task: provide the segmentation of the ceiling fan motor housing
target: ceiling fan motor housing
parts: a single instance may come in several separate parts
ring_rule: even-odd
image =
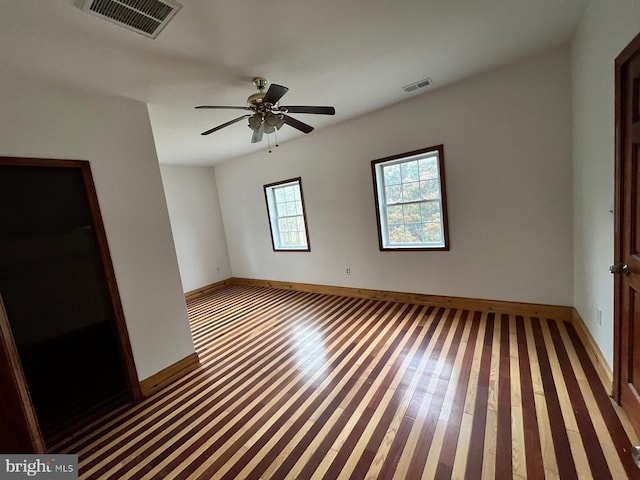
[[[262,104],[263,99],[265,95],[265,92],[259,92],[249,96],[247,99],[247,106],[252,107]]]

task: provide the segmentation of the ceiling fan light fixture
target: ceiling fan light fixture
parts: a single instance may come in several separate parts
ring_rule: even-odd
[[[259,113],[257,113],[249,117],[248,124],[251,129],[255,131],[257,131],[260,127],[262,125],[263,121],[262,115]]]
[[[282,114],[278,114],[271,112],[270,112],[266,114],[265,119],[266,124],[270,126],[274,127],[279,130],[284,124],[284,115]]]

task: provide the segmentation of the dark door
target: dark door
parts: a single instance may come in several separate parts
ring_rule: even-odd
[[[614,395],[629,416],[637,432],[640,433],[640,188],[640,35],[616,58],[616,249],[615,256],[617,264],[612,271],[617,274],[615,278],[615,328]]]
[[[139,391],[109,258],[90,173],[88,162],[58,161],[31,161],[24,159],[0,159],[0,291],[20,364],[46,446],[50,449],[58,442],[105,413],[131,401]]]

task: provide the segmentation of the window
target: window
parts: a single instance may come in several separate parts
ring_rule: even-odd
[[[264,189],[270,225],[272,242],[274,251],[310,251],[304,203],[300,177],[265,185]]]
[[[377,215],[380,250],[449,250],[448,241],[444,172],[444,157],[443,145],[442,145],[371,161]]]

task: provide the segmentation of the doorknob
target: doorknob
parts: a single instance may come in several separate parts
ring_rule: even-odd
[[[609,267],[609,269],[610,273],[615,274],[623,273],[626,275],[630,274],[630,269],[628,265],[629,264],[617,264]]]

